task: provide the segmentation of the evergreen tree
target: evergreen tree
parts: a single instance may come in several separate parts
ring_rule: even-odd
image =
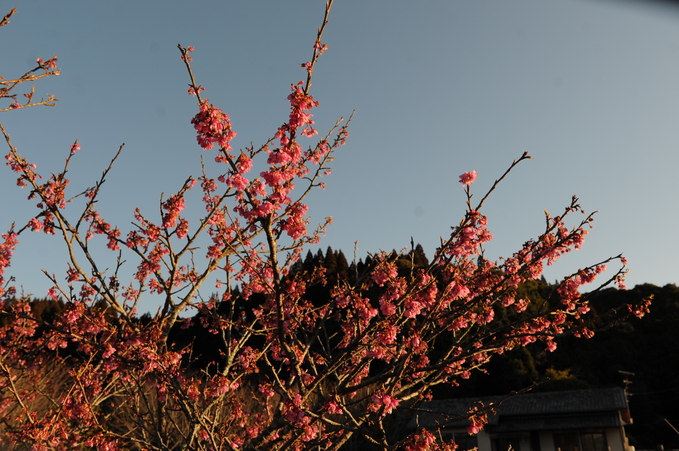
[[[415,268],[420,268],[428,266],[429,262],[423,247],[418,243],[413,251],[411,251],[413,255],[413,263]]]
[[[337,265],[336,257],[334,252],[332,248],[328,246],[323,262],[323,266],[325,267],[327,274],[332,274],[336,273]]]
[[[305,271],[309,271],[313,269],[315,266],[315,262],[314,255],[310,252],[312,251],[308,250],[304,260],[303,263],[303,268]]]

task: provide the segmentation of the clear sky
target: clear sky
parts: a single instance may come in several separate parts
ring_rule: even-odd
[[[677,194],[679,190],[679,9],[603,0],[388,1],[336,0],[324,41],[330,48],[318,64],[312,93],[321,104],[314,114],[321,131],[356,109],[347,145],[338,152],[325,190],[309,199],[313,221],[332,215],[335,220],[321,245],[343,250],[349,259],[358,240],[359,254],[408,247],[411,235],[431,255],[439,240],[464,213],[464,195],[457,175],[475,169],[479,175],[473,187],[477,200],[513,160],[528,150],[535,158],[520,165],[486,205],[490,231],[497,237],[486,249],[489,257],[507,256],[544,228],[543,209],[557,215],[575,193],[587,211],[599,211],[585,247],[548,270],[546,277],[551,281],[582,266],[622,252],[629,258],[629,286],[647,282],[659,285],[679,282],[675,259],[679,251]],[[323,12],[322,0],[252,1],[158,1],[119,2],[19,0],[4,4],[2,14],[17,6],[11,25],[1,29],[0,76],[16,76],[33,67],[36,59],[58,55],[62,75],[36,83],[36,96],[53,93],[61,100],[55,108],[34,108],[0,115],[16,146],[44,172],[57,171],[75,138],[83,146],[73,166],[72,185],[83,188],[93,182],[122,143],[126,149],[110,176],[99,207],[104,216],[128,231],[135,206],[157,218],[159,193],[175,193],[188,174],[199,175],[201,153],[189,121],[196,111],[195,99],[186,94],[188,79],[176,45],[195,46],[193,70],[210,100],[230,114],[238,135],[233,147],[262,143],[287,118],[289,85],[305,77],[299,63],[307,62]],[[23,236],[10,271],[26,291],[43,296],[50,284],[39,271],[42,267],[63,277],[63,249],[54,238],[36,234]],[[15,185],[8,167],[0,178],[0,228],[5,231],[13,221],[24,224],[38,210]]]

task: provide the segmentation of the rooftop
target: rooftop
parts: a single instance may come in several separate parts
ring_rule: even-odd
[[[556,392],[533,393],[475,398],[463,398],[431,401],[422,403],[410,423],[411,428],[444,425],[451,428],[464,427],[468,424],[466,419],[467,413],[472,407],[492,407],[488,415],[488,429],[494,432],[522,431],[556,429],[619,427],[631,423],[625,391],[620,388],[607,388]]]

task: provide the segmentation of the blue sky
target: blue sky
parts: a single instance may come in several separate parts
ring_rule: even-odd
[[[486,205],[490,231],[497,237],[486,249],[489,257],[507,256],[544,228],[543,209],[557,215],[575,193],[587,211],[599,211],[585,247],[547,270],[549,281],[623,251],[629,260],[628,286],[647,282],[659,285],[679,282],[674,259],[679,250],[677,223],[679,120],[679,10],[606,0],[391,1],[336,0],[324,40],[330,47],[317,66],[312,94],[321,102],[314,115],[321,131],[356,109],[347,145],[338,152],[326,188],[309,199],[312,221],[332,215],[334,222],[321,245],[344,250],[349,259],[358,240],[359,254],[408,247],[411,236],[430,253],[464,213],[464,194],[457,175],[475,169],[480,174],[473,187],[477,200],[513,160],[528,150],[535,158],[520,165]],[[55,108],[34,108],[0,115],[16,146],[44,172],[58,171],[71,143],[77,138],[83,147],[73,164],[72,185],[83,188],[93,182],[122,143],[126,149],[109,177],[100,205],[101,214],[127,231],[135,207],[156,216],[159,194],[176,192],[188,174],[199,175],[201,153],[189,121],[196,111],[195,99],[186,95],[188,78],[175,46],[195,46],[193,70],[210,100],[230,114],[238,135],[233,147],[264,142],[287,117],[289,85],[305,77],[299,64],[308,60],[324,6],[319,0],[229,1],[54,2],[39,0],[5,3],[4,8],[18,7],[10,25],[0,30],[3,45],[0,74],[9,78],[33,67],[35,59],[58,55],[62,75],[36,83],[36,95],[53,93],[61,100]],[[23,235],[10,272],[28,292],[43,296],[50,284],[39,271],[42,267],[63,277],[63,247],[51,236]],[[13,221],[24,224],[37,209],[14,184],[14,175],[6,167],[0,179],[0,228],[5,231]]]

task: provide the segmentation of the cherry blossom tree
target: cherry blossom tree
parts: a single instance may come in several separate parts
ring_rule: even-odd
[[[521,283],[541,278],[545,266],[582,245],[594,216],[583,212],[576,198],[557,216],[546,215],[545,231],[507,258],[493,263],[484,257],[483,247],[492,240],[482,208],[487,198],[516,165],[532,157],[523,153],[476,204],[471,199],[476,170],[459,176],[467,199],[464,215],[441,242],[428,266],[398,265],[404,255],[379,252],[354,280],[336,280],[326,300],[308,296],[310,286],[328,283],[323,268],[304,270],[299,263],[302,250],[318,242],[329,222],[311,228],[305,197],[322,185],[336,150],[346,141],[348,121],[341,120],[320,137],[311,114],[318,104],[311,94],[311,82],[318,59],[328,47],[322,41],[333,0],[329,0],[315,40],[311,60],[302,64],[307,80],[290,85],[290,114],[265,143],[235,151],[230,144],[236,134],[228,115],[209,101],[191,69],[191,47],[178,46],[189,76],[189,94],[196,97],[198,110],[190,123],[207,158],[201,174],[177,182],[177,192],[161,199],[159,216],[135,209],[133,229],[124,231],[98,212],[99,195],[122,147],[91,186],[78,194],[69,189],[69,165],[81,148],[76,139],[67,151],[62,171],[43,177],[12,143],[9,133],[0,126],[8,146],[7,165],[37,204],[36,216],[4,233],[0,245],[0,442],[38,450],[84,449],[123,450],[339,449],[358,437],[378,449],[454,449],[454,443],[440,443],[431,429],[394,435],[389,425],[393,418],[431,396],[431,389],[440,384],[456,385],[496,355],[534,342],[553,352],[558,336],[592,336],[594,323],[607,317],[592,311],[582,289],[613,263],[619,266],[599,287],[615,284],[624,288],[625,259],[618,255],[564,277],[550,300],[539,302],[518,295]],[[31,233],[46,233],[66,243],[66,275],[45,273],[53,285],[47,296],[65,302],[64,311],[49,320],[34,314],[29,300],[17,295],[12,278],[5,278],[13,253]],[[32,89],[22,97],[16,93],[22,84],[58,74],[55,56],[15,80],[0,79],[0,99],[10,103],[2,111],[37,105],[54,105],[55,97],[34,101]],[[174,333],[191,328],[201,328],[219,343],[220,355],[198,365],[196,346],[172,339]],[[162,297],[162,306],[153,316],[138,317],[138,303],[148,294]],[[117,267],[105,272],[93,250],[104,246],[116,256]],[[648,301],[611,312],[611,320],[645,313]],[[183,210],[195,190],[204,212],[198,217],[188,217]],[[483,427],[486,409],[469,411],[471,434]],[[132,280],[122,280],[124,265],[134,265]],[[218,290],[219,294],[205,299],[200,290]],[[255,161],[267,166],[258,174],[252,173]],[[578,213],[582,215],[571,227],[565,222]],[[0,23],[5,26],[14,9]]]

